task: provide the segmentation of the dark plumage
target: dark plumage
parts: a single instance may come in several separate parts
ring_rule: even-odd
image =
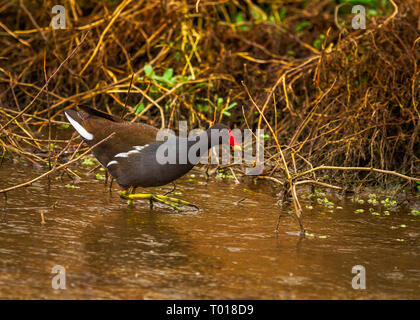
[[[180,152],[186,152],[190,150],[195,141],[189,141],[176,137],[170,137],[165,145],[169,153],[176,152],[176,163],[159,164],[156,153],[163,142],[155,141],[159,130],[147,124],[126,122],[121,119],[88,107],[80,107],[81,111],[69,110],[65,111],[66,115],[70,122],[90,146],[94,145],[115,132],[112,137],[93,149],[93,154],[103,166],[107,168],[110,173],[116,180],[119,185],[124,189],[131,187],[148,187],[165,185],[181,177],[193,168],[198,163],[189,159],[185,164],[179,163]],[[198,158],[202,156],[202,151],[222,143],[221,138],[211,139],[210,129],[222,130],[231,145],[236,146],[240,145],[234,139],[228,127],[222,124],[216,124],[195,138],[201,148],[196,151]],[[185,151],[180,151],[179,143],[185,142],[187,147]],[[206,134],[209,139],[204,139]]]

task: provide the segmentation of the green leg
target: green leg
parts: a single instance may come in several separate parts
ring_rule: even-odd
[[[195,205],[186,201],[171,197],[164,196],[162,195],[133,193],[134,189],[132,188],[127,189],[129,190],[124,190],[120,192],[120,197],[122,198],[130,201],[138,199],[146,199],[150,201],[150,206],[152,210],[153,206],[153,202],[157,202],[162,203],[171,207],[179,211],[181,211],[180,207],[176,205],[181,205],[190,206],[195,208],[197,209],[199,208]]]
[[[183,205],[195,207],[196,209],[200,209],[195,205],[186,201],[171,197],[160,195],[154,195],[159,199],[161,199],[178,204]]]
[[[124,189],[123,193],[124,191],[127,195],[131,194],[134,194],[135,190],[135,188],[134,187],[130,187],[126,192]],[[127,199],[128,206],[131,208],[133,207],[133,200],[131,199]]]

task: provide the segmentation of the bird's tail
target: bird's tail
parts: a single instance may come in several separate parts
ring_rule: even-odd
[[[93,138],[93,134],[92,134],[85,129],[83,125],[84,117],[79,112],[70,109],[65,111],[65,114],[70,123],[75,129],[84,139],[88,140],[92,140]]]
[[[82,137],[87,140],[93,140],[93,134],[89,131],[93,129],[93,127],[99,125],[94,122],[88,120],[92,119],[105,119],[109,121],[116,122],[122,122],[123,120],[117,117],[113,116],[101,111],[91,108],[87,106],[79,105],[80,111],[71,110],[71,109],[65,111],[65,115],[71,124]],[[102,125],[102,121],[96,123],[99,123]]]

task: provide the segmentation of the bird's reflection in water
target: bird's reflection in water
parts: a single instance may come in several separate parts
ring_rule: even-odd
[[[107,213],[104,219],[86,227],[83,233],[84,259],[86,286],[135,287],[138,291],[141,287],[145,289],[169,288],[183,281],[187,281],[194,285],[202,282],[199,275],[203,273],[204,269],[213,268],[218,268],[217,262],[195,252],[194,245],[188,237],[180,233],[175,226],[167,224],[165,217],[167,209],[157,207],[153,210],[148,209],[147,203],[137,204],[132,208],[122,208],[113,213]]]

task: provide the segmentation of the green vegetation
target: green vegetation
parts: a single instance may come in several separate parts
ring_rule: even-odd
[[[420,210],[412,210],[410,213],[411,215],[416,216],[420,216]]]

